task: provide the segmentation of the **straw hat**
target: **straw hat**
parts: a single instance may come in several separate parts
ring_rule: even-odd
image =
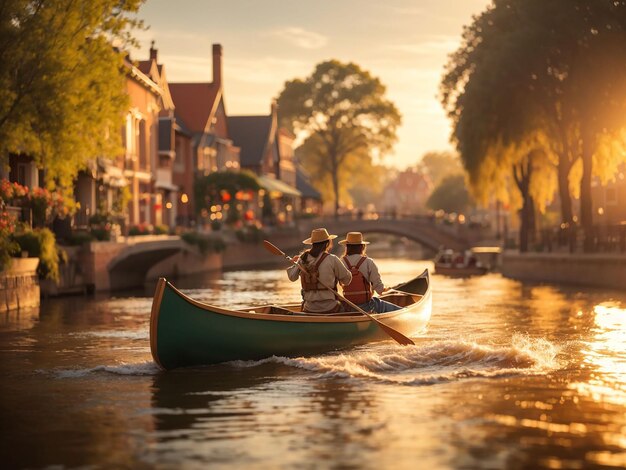
[[[365,245],[371,243],[363,240],[363,236],[361,232],[348,232],[346,236],[346,239],[344,240],[339,241],[338,243],[342,245]]]
[[[304,244],[308,244],[310,245],[316,243],[334,239],[337,238],[337,235],[330,235],[325,228],[318,228],[311,231],[311,237],[303,241]]]

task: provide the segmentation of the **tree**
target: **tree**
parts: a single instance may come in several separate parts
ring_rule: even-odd
[[[371,204],[381,210],[380,203],[384,188],[397,177],[397,169],[381,165],[372,165],[364,166],[364,165],[350,171],[353,177],[350,181],[353,185],[349,190],[349,195],[354,205],[362,210]]]
[[[455,212],[460,213],[464,212],[471,204],[471,200],[465,184],[465,178],[463,174],[447,175],[436,187],[427,201],[427,206],[433,210],[442,210],[451,213]]]
[[[122,48],[134,43],[131,34],[133,29],[141,26],[142,22],[132,17],[144,0],[99,0],[72,2],[61,0],[6,0],[0,8],[0,165],[7,166],[9,153],[24,154],[32,157],[39,168],[45,169],[47,185],[69,191],[78,172],[85,167],[89,160],[99,156],[115,156],[121,153],[120,127],[128,105],[124,86],[124,53],[112,45]]]
[[[522,251],[527,250],[527,242],[532,239],[534,229],[535,203],[540,195],[532,193],[549,185],[536,183],[542,178],[550,177],[543,171],[537,171],[537,167],[545,168],[544,162],[538,161],[540,156],[544,161],[551,154],[546,148],[546,128],[542,113],[536,103],[528,99],[526,89],[516,77],[521,74],[525,76],[528,72],[518,68],[528,54],[525,36],[507,34],[515,24],[508,8],[501,12],[496,6],[482,14],[465,30],[463,46],[452,56],[442,83],[442,101],[453,123],[452,139],[461,157],[473,193],[479,201],[485,203],[492,197],[521,206],[521,218],[520,243]],[[513,185],[520,192],[518,197],[510,189]],[[550,197],[541,193],[541,198]]]
[[[465,29],[462,46],[450,59],[442,85],[442,101],[455,125],[454,137],[474,187],[483,167],[493,167],[506,160],[492,149],[511,150],[520,158],[512,164],[526,166],[527,172],[518,171],[514,180],[543,178],[549,170],[548,161],[556,166],[563,224],[570,225],[574,219],[571,207],[570,176],[577,160],[583,156],[583,176],[581,180],[581,220],[587,233],[591,228],[591,179],[593,175],[604,173],[623,157],[621,152],[601,153],[600,141],[615,140],[623,126],[624,104],[624,84],[626,64],[625,2],[602,0],[591,2],[583,0],[498,0]],[[546,187],[531,182],[517,186],[522,191]],[[521,154],[518,149],[533,152],[532,163],[528,163],[531,153]],[[602,164],[595,173],[592,165],[594,161]],[[523,194],[523,200],[531,203],[532,199]],[[522,210],[522,214],[532,214],[532,210]]]
[[[417,166],[418,170],[428,175],[433,185],[434,186],[438,186],[445,177],[462,172],[462,167],[461,162],[458,156],[451,152],[429,152],[424,154]]]
[[[337,171],[337,179],[340,183],[339,188],[339,199],[344,206],[351,204],[366,204],[381,194],[387,175],[387,170],[374,164],[369,154],[364,148],[360,151],[354,152]],[[297,149],[296,154],[301,165],[310,176],[323,200],[335,201],[335,190],[333,186],[333,177],[325,147],[317,136],[311,136]]]
[[[342,193],[353,172],[344,171],[349,167],[358,167],[359,162],[371,162],[372,156],[382,157],[389,151],[397,138],[396,130],[401,121],[400,113],[392,102],[385,98],[385,88],[380,80],[353,63],[344,63],[333,60],[319,63],[312,74],[303,80],[297,79],[287,82],[278,99],[280,122],[298,133],[306,136],[305,147],[307,152],[300,152],[302,162],[316,182],[329,180],[335,204],[335,215],[338,214]]]

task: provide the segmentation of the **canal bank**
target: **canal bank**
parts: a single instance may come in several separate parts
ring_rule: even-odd
[[[507,249],[502,255],[502,273],[505,277],[525,281],[554,283],[607,288],[622,289],[626,288],[626,255],[614,253],[589,254],[551,253],[521,253]]]
[[[233,238],[226,243],[214,244],[207,249],[202,249],[195,244],[188,243],[177,236],[160,235],[156,236],[129,237],[114,241],[91,242],[80,246],[62,248],[67,255],[59,268],[59,280],[55,282],[47,280],[41,282],[41,295],[45,297],[91,292],[110,292],[136,288],[162,277],[173,279],[226,270],[257,268],[280,267],[285,265],[285,260],[269,253],[260,241],[239,241]],[[297,232],[274,234],[271,238],[288,253],[295,254],[301,246],[301,235]],[[39,297],[39,284],[35,283],[37,289],[36,296]]]
[[[40,303],[40,289],[36,272],[39,262],[39,258],[14,258],[7,270],[0,272],[0,311],[7,312],[26,308],[39,307]]]
[[[61,246],[64,255],[60,264],[58,280],[38,279],[36,271],[39,258],[13,258],[11,268],[0,272],[0,311],[9,311],[40,306],[40,297],[44,298],[87,293],[120,291],[141,287],[147,282],[156,281],[160,276],[172,279],[191,277],[207,273],[241,269],[278,267],[285,266],[285,260],[269,253],[260,241],[246,242],[232,240],[225,246],[216,244],[207,250],[186,242],[177,236],[160,236],[128,237],[120,240],[91,242],[80,246]],[[289,253],[294,254],[298,251],[301,235],[297,232],[277,234],[271,238]]]

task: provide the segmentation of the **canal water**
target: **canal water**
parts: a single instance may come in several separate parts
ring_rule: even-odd
[[[106,297],[50,299],[38,310],[0,315],[0,465],[4,468],[306,468],[556,469],[615,468],[626,467],[626,292],[523,284],[491,274],[463,280],[433,275],[433,317],[426,331],[415,337],[416,346],[402,347],[390,341],[312,357],[273,357],[261,361],[229,363],[208,367],[162,372],[152,362],[149,349],[150,291]],[[287,281],[284,270],[228,272],[176,282],[189,295],[201,301],[232,307],[298,300],[300,287]],[[390,285],[413,277],[431,262],[378,258],[383,279]]]

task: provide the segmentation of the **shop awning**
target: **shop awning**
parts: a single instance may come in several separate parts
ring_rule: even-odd
[[[157,189],[161,189],[174,192],[178,191],[178,186],[168,182],[156,181],[155,186]]]
[[[284,182],[267,176],[259,176],[257,178],[260,185],[267,191],[272,192],[280,193],[283,195],[295,197],[302,197],[302,193],[295,188],[290,186]]]
[[[103,183],[113,187],[122,187],[127,185],[128,183],[127,179],[124,177],[123,170],[116,166],[110,162],[104,159],[98,159],[99,175],[99,179],[101,179]]]

